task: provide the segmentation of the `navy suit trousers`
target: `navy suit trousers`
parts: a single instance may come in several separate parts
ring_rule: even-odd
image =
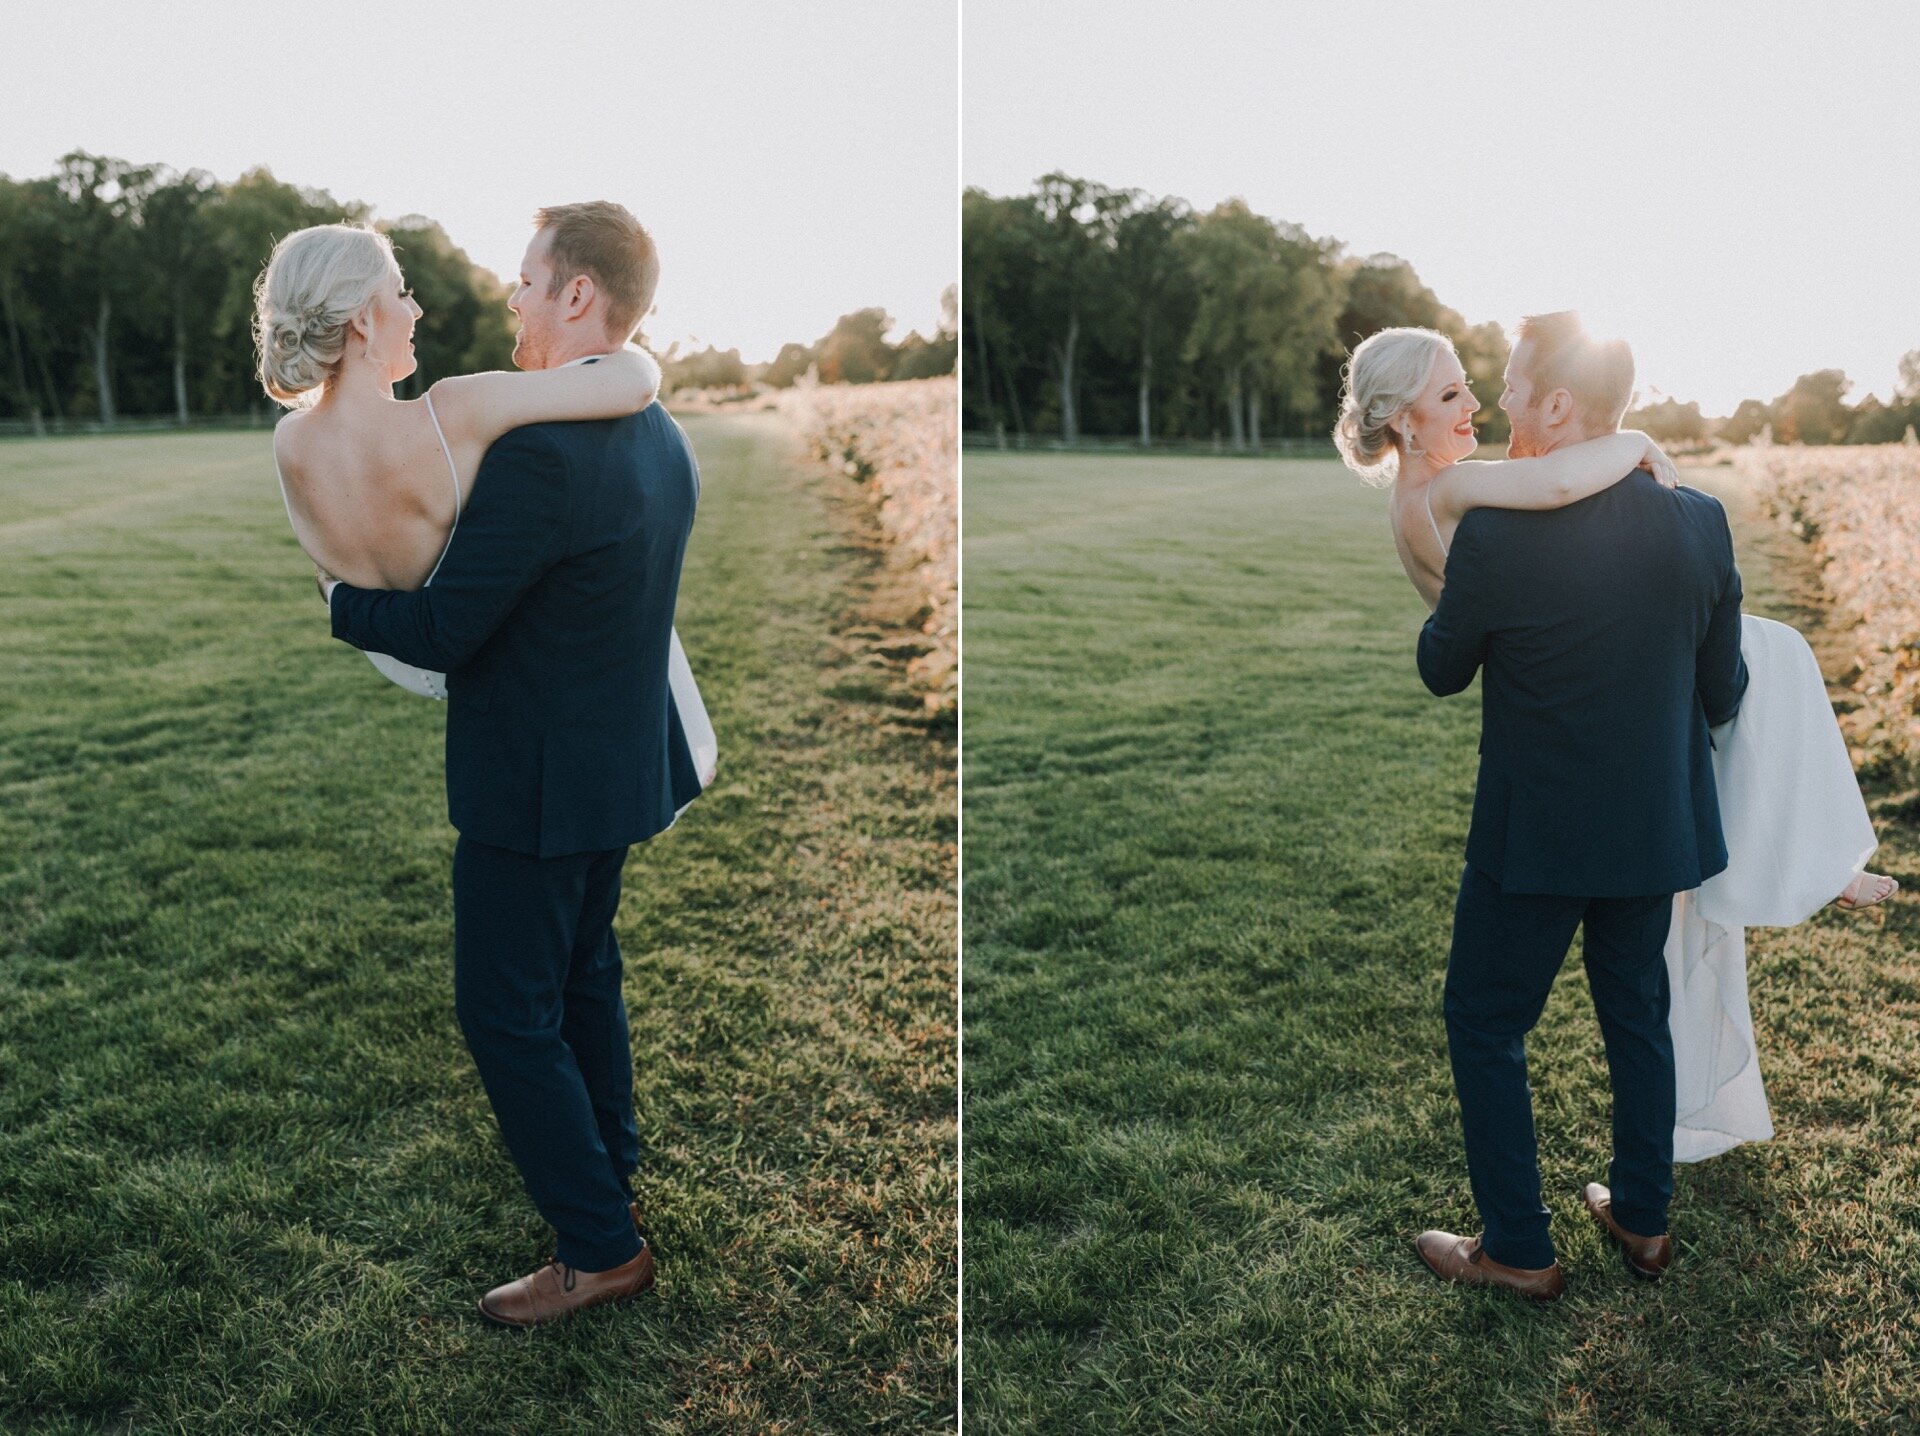
[[[1672,1148],[1676,1098],[1673,1050],[1668,1022],[1670,993],[1663,951],[1671,919],[1672,896],[1597,898],[1503,893],[1494,880],[1469,863],[1462,876],[1443,1000],[1450,1057],[1460,1107],[1471,1187],[1484,1227],[1483,1247],[1494,1260],[1525,1268],[1544,1268],[1556,1260],[1542,1198],[1524,1039],[1538,1020],[1576,929],[1584,926],[1584,963],[1605,1046],[1613,1092],[1613,1156],[1609,1176],[1615,1219],[1628,1230],[1647,1237],[1665,1233],[1672,1188]]]
[[[453,876],[455,920],[455,1011],[509,1150],[535,1207],[557,1232],[555,1256],[583,1271],[605,1270],[631,1260],[641,1248],[627,1205],[638,1160],[629,1028],[621,988],[621,952],[612,930],[627,847],[543,859],[462,838],[456,845]]]

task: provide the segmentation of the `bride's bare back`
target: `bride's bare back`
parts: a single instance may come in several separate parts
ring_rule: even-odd
[[[657,395],[661,372],[645,352],[628,348],[591,365],[525,373],[492,372],[442,379],[419,401],[327,395],[317,407],[285,418],[274,434],[275,455],[294,532],[304,551],[321,569],[359,588],[417,590],[430,576],[468,499],[487,447],[509,429],[537,422],[621,417],[645,407]]]
[[[1446,551],[1434,517],[1428,508],[1430,482],[1418,485],[1396,482],[1390,494],[1389,520],[1396,551],[1406,574],[1430,608],[1436,605],[1445,580]]]
[[[426,400],[391,402],[352,416],[318,410],[289,416],[275,433],[276,457],[296,538],[318,566],[358,587],[407,590],[419,589],[434,567],[472,487],[479,456],[462,465],[456,452],[452,475]]]

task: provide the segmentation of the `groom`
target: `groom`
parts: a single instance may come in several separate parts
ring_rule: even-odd
[[[1538,1300],[1556,1300],[1564,1287],[1541,1194],[1524,1039],[1538,1019],[1576,928],[1584,928],[1583,959],[1612,1077],[1614,1154],[1607,1184],[1588,1183],[1583,1201],[1637,1275],[1656,1278],[1667,1266],[1676,1090],[1664,948],[1674,897],[1726,867],[1707,729],[1734,716],[1748,681],[1739,646],[1741,585],[1725,515],[1716,500],[1689,488],[1667,490],[1639,471],[1593,497],[1557,510],[1472,509],[1459,524],[1447,562],[1445,590],[1417,645],[1420,675],[1436,696],[1457,693],[1482,671],[1481,761],[1445,987],[1444,1010],[1471,1187],[1485,1230],[1475,1238],[1428,1230],[1415,1241],[1420,1257],[1444,1280],[1503,1286]],[[1615,430],[1632,394],[1633,361],[1625,343],[1594,340],[1571,312],[1522,320],[1499,403],[1511,420],[1513,457],[1534,456]]]
[[[629,1186],[639,1155],[620,951],[613,929],[627,847],[661,832],[699,791],[698,776],[670,704],[667,663],[678,581],[699,487],[694,458],[684,433],[657,403],[620,421],[534,424],[506,433],[487,451],[445,560],[427,589],[395,593],[324,582],[336,638],[448,674],[446,766],[450,819],[460,833],[453,860],[455,1010],[509,1151],[536,1207],[557,1233],[553,1260],[535,1272],[489,1291],[479,1302],[487,1320],[522,1328],[647,1290],[655,1272]],[[609,354],[627,343],[651,305],[659,270],[652,238],[624,207],[598,201],[541,209],[510,306],[521,323],[513,359],[524,370],[548,369]]]

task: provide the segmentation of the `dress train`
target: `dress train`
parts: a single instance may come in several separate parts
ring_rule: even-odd
[[[1692,892],[1677,894],[1665,953],[1671,988],[1670,1024],[1676,1063],[1675,1162],[1700,1161],[1745,1142],[1767,1140],[1773,1133],[1754,1038],[1746,978],[1744,927],[1796,925],[1833,900],[1864,867],[1878,844],[1816,660],[1804,638],[1787,624],[1743,614],[1742,649],[1750,682],[1737,717],[1714,731],[1713,760],[1729,861],[1727,868]]]

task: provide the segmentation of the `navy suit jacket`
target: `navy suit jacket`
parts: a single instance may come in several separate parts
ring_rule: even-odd
[[[428,587],[412,592],[361,590],[341,582],[331,594],[332,634],[354,646],[447,674],[446,772],[450,820],[469,839],[539,857],[611,849],[644,840],[667,827],[701,787],[668,686],[668,655],[679,576],[698,497],[698,473],[690,444],[678,424],[657,404],[619,420],[529,425],[504,434],[487,452],[446,558]]]
[[[1727,866],[1707,729],[1734,717],[1748,681],[1740,649],[1741,585],[1724,511],[1716,500],[1688,487],[1670,491],[1638,471],[1607,490],[1556,511],[1475,509],[1464,515],[1449,553],[1442,599],[1420,634],[1418,660],[1422,680],[1438,696],[1459,692],[1483,669],[1481,759],[1466,858],[1508,892],[1593,897],[1651,896],[1689,890]]]

